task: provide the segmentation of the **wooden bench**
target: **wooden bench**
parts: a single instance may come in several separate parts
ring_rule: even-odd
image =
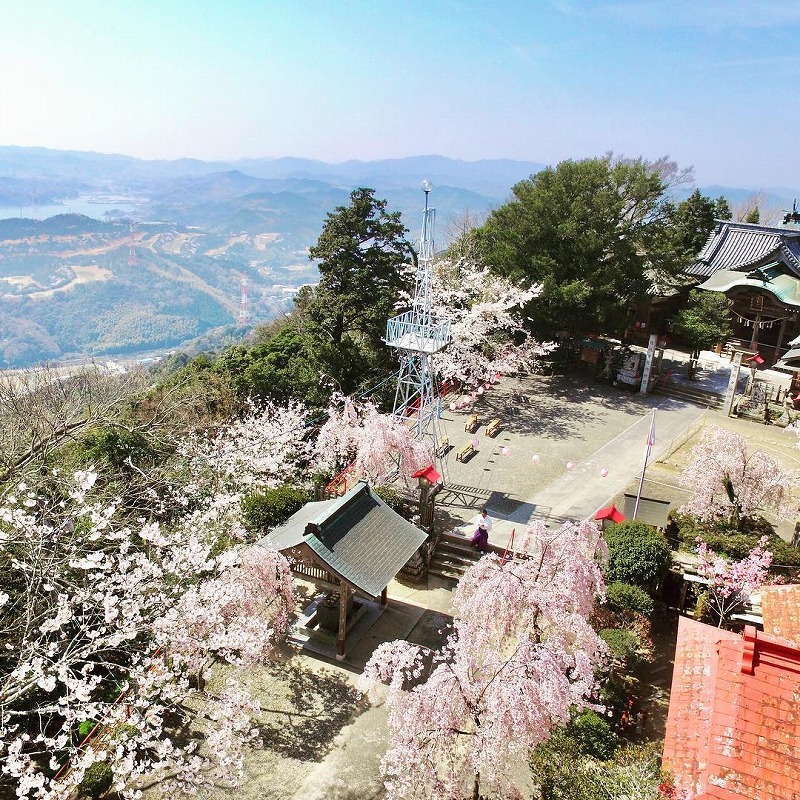
[[[494,418],[486,427],[486,435],[489,437],[494,437],[499,431],[501,427],[501,420],[498,418]]]
[[[476,451],[471,441],[465,444],[456,454],[456,461],[464,462],[467,459]]]
[[[465,432],[471,433],[475,431],[479,426],[479,419],[477,414],[471,414],[467,419],[465,425]]]
[[[440,442],[438,446],[435,451],[435,455],[441,458],[449,451],[450,447],[449,439],[445,436]]]

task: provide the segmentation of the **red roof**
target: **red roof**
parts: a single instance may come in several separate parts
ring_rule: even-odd
[[[436,471],[433,465],[430,465],[413,473],[412,477],[417,478],[423,477],[430,481],[433,484],[438,483],[442,478],[441,474]]]
[[[664,766],[673,773],[677,788],[695,793],[698,800],[800,800],[800,787],[797,783],[800,764],[800,649],[786,640],[759,632],[753,626],[746,626],[743,637],[681,616],[679,623],[672,688],[664,749]]]
[[[765,632],[790,640],[796,644],[800,645],[800,584],[763,586],[760,590],[763,620]]]
[[[619,523],[625,520],[627,518],[617,509],[613,503],[609,506],[601,509],[595,514],[594,520],[604,520],[609,519],[615,523]]]

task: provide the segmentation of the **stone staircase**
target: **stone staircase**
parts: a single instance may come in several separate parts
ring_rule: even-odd
[[[428,573],[453,583],[458,583],[465,571],[480,559],[481,554],[471,547],[468,540],[463,537],[450,534],[441,534],[438,540],[428,568]],[[503,551],[490,545],[489,552],[496,552],[502,556]]]
[[[672,380],[658,381],[653,390],[657,394],[714,409],[723,409],[725,396],[684,383]]]

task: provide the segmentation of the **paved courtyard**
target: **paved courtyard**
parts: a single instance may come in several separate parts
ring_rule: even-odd
[[[761,447],[778,456],[788,466],[800,466],[800,451],[795,448],[796,437],[779,429],[727,417],[722,413],[657,395],[643,397],[575,375],[501,381],[476,402],[472,412],[450,412],[447,398],[442,426],[453,447],[447,462],[448,486],[439,494],[437,522],[443,529],[460,528],[469,533],[468,522],[485,504],[496,522],[491,541],[504,547],[512,528],[521,531],[532,517],[556,526],[565,518],[584,518],[636,486],[642,463],[652,408],[656,408],[656,439],[647,473],[645,494],[680,504],[685,494],[676,479],[705,424],[722,424],[745,436],[751,448]],[[264,748],[248,756],[246,786],[235,792],[208,790],[203,796],[301,800],[377,800],[384,797],[378,766],[386,745],[386,708],[364,704],[356,690],[357,677],[377,644],[399,638],[434,647],[447,629],[452,592],[449,586],[431,577],[427,586],[412,587],[394,581],[389,587],[389,606],[376,625],[349,651],[345,662],[326,661],[311,653],[287,651],[280,665],[253,673],[251,685],[263,703]],[[726,363],[710,357],[700,380],[719,392],[727,381]],[[667,695],[672,662],[666,653],[653,668]],[[455,462],[455,451],[472,438],[480,440],[475,453],[467,463]],[[473,435],[463,431],[467,413],[478,413],[482,425]],[[485,423],[499,417],[502,426],[496,438],[485,437]],[[515,389],[527,396],[527,403],[513,399]],[[315,589],[307,584],[300,589],[309,599]]]

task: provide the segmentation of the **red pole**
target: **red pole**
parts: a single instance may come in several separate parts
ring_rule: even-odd
[[[501,561],[501,566],[504,565],[507,556],[513,545],[515,533],[515,529],[512,529],[512,531],[504,553],[503,557]]]

